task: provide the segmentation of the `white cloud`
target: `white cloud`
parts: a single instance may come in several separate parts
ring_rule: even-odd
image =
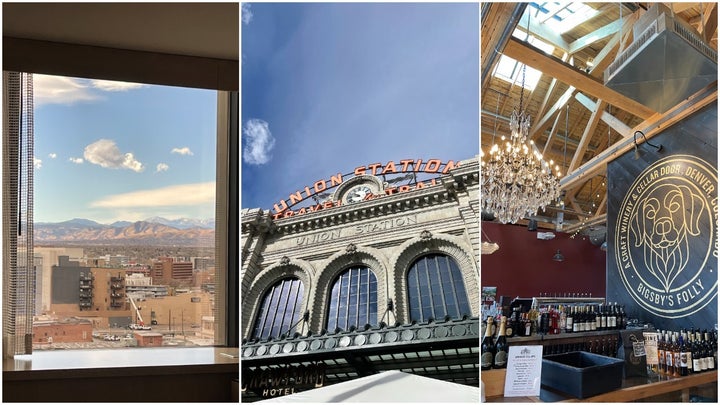
[[[84,163],[84,160],[81,158],[77,158],[71,157],[70,156],[69,161],[76,164],[80,164]]]
[[[94,208],[107,208],[120,209],[134,207],[156,207],[179,206],[191,206],[212,203],[215,201],[215,182],[207,182],[205,183],[199,183],[170,186],[158,189],[137,191],[108,196],[99,200],[91,202],[90,206]]]
[[[124,82],[117,81],[97,80],[92,80],[91,83],[94,88],[105,91],[126,91],[141,88],[146,86],[144,84]]]
[[[35,157],[33,157],[33,165],[35,169],[40,169],[42,166],[42,160]]]
[[[104,92],[126,91],[140,88],[146,86],[142,84],[101,80],[91,80],[47,75],[33,74],[33,85],[34,101],[35,105],[50,104],[63,104],[70,105],[80,102],[89,102],[103,100],[102,95],[97,91]]]
[[[176,153],[182,155],[188,155],[192,156],[193,154],[189,147],[184,147],[180,148],[173,148],[171,151],[171,153]]]
[[[35,105],[50,104],[65,104],[69,105],[78,102],[85,102],[98,100],[100,97],[92,92],[88,86],[78,79],[56,76],[52,76],[33,74],[33,87],[34,101]]]
[[[91,163],[96,164],[102,167],[116,169],[123,168],[132,170],[136,172],[142,172],[144,169],[143,164],[136,159],[132,153],[122,153],[113,140],[101,139],[85,147],[84,154],[84,158]]]
[[[49,158],[54,159],[58,156],[57,155],[56,153],[50,153],[48,156]]]
[[[250,23],[253,17],[253,14],[250,9],[250,4],[246,3],[243,3],[241,7],[242,15],[242,20],[243,24],[247,24],[246,25]]]
[[[156,173],[159,172],[167,171],[169,168],[169,166],[167,164],[163,163],[158,163],[156,167]]]
[[[267,163],[271,159],[270,151],[274,148],[275,141],[269,129],[268,123],[259,119],[251,119],[246,122],[243,132],[245,140],[245,145],[243,151],[243,158],[246,163],[250,164],[259,165]]]

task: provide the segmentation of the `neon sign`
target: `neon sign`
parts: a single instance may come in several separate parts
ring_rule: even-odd
[[[397,163],[390,161],[385,164],[379,163],[372,163],[365,166],[356,167],[353,172],[345,175],[339,173],[328,178],[315,181],[311,186],[307,186],[290,194],[286,200],[281,200],[273,206],[273,218],[277,219],[316,211],[342,205],[341,201],[328,201],[297,210],[290,209],[294,206],[340,185],[345,181],[345,177],[354,177],[368,175],[381,176],[405,173],[411,173],[446,174],[451,170],[459,166],[459,162],[455,162],[451,160],[444,163],[438,159],[430,159],[425,162],[421,159],[403,159]],[[408,191],[437,184],[433,178],[428,184],[418,182],[412,186],[408,185],[396,187],[389,187],[384,190],[386,195]],[[369,195],[368,199],[374,196]]]

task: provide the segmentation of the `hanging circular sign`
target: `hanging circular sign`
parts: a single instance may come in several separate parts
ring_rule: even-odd
[[[614,257],[626,290],[639,305],[655,315],[666,318],[680,318],[696,313],[706,306],[716,297],[718,280],[717,265],[718,252],[717,229],[718,201],[716,188],[718,183],[717,170],[702,159],[688,155],[675,155],[658,161],[643,171],[633,182],[619,208],[614,237]]]

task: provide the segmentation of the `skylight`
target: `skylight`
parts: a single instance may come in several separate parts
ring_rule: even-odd
[[[583,3],[577,2],[547,2],[537,3],[533,2],[528,4],[533,8],[533,18],[541,23],[545,24],[559,34],[567,32],[598,14],[598,10],[592,8]]]
[[[512,83],[522,83],[522,72],[523,64],[509,57],[502,55],[495,69],[494,76]],[[548,44],[531,35],[529,36],[518,29],[513,32],[513,36],[524,41],[548,54],[552,54],[554,50],[554,46]],[[532,92],[542,76],[542,72],[527,66],[525,74],[525,88]]]

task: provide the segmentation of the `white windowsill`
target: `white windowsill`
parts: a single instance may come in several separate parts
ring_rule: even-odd
[[[79,350],[65,350],[34,352],[30,355],[20,355],[3,361],[3,380],[23,380],[31,378],[70,378],[90,375],[94,377],[151,374],[168,374],[194,372],[202,373],[239,371],[239,348],[212,347],[174,348],[159,347],[155,348],[107,349]]]

